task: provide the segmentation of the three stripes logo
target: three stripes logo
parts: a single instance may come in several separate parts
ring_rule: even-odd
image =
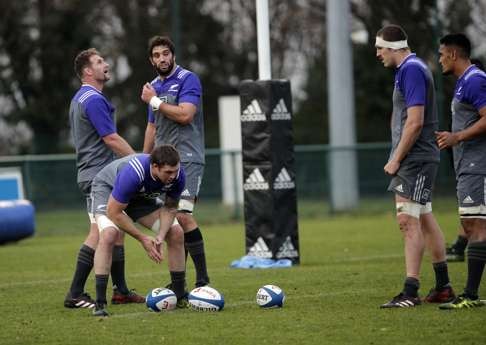
[[[266,182],[258,168],[255,168],[246,180],[243,186],[244,190],[268,190],[270,185]]]
[[[274,120],[291,120],[291,115],[287,108],[283,99],[281,98],[274,108],[271,115],[271,119]]]
[[[287,170],[286,170],[284,166],[282,169],[274,181],[274,182],[273,186],[274,190],[291,189],[295,189],[295,184],[292,180]]]
[[[272,254],[262,237],[258,237],[257,241],[254,244],[248,251],[248,255],[253,256],[264,258],[271,258]]]
[[[266,121],[266,117],[265,113],[262,111],[260,106],[257,100],[253,99],[251,102],[243,112],[241,116],[241,122],[247,122]]]
[[[298,253],[294,246],[293,245],[290,236],[287,236],[286,240],[283,242],[278,251],[276,255],[277,260],[278,259],[283,258],[289,258],[298,257]]]

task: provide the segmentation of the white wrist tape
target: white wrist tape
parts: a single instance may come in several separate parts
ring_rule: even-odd
[[[408,44],[407,40],[396,41],[392,42],[391,41],[387,41],[380,37],[376,37],[375,47],[380,48],[388,48],[397,50],[399,49],[408,48]]]
[[[164,102],[157,97],[158,96],[153,96],[150,100],[150,102],[149,103],[152,108],[153,111],[158,111],[160,106],[160,105]]]

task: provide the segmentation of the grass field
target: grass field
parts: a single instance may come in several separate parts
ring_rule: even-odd
[[[18,243],[0,247],[0,344],[270,344],[486,344],[485,324],[486,308],[461,311],[441,311],[434,305],[425,305],[413,309],[381,310],[377,307],[400,291],[403,278],[403,264],[402,243],[391,211],[379,212],[382,206],[368,204],[363,212],[331,217],[324,214],[299,219],[301,265],[295,268],[266,270],[239,270],[229,268],[229,262],[244,255],[244,227],[242,223],[202,224],[212,285],[224,294],[226,303],[224,311],[217,313],[200,313],[189,310],[178,310],[167,313],[151,313],[142,305],[109,306],[112,317],[104,319],[93,318],[87,310],[70,310],[63,308],[62,302],[71,280],[76,253],[84,237],[86,217],[82,212],[57,212],[38,214],[37,236]],[[127,278],[130,287],[144,293],[169,281],[165,263],[159,266],[149,260],[137,242],[129,237],[126,244]],[[255,293],[260,286],[269,283],[279,285],[288,296],[283,309],[261,310],[255,303]],[[450,240],[455,237],[457,218],[453,202],[436,203],[436,215]],[[461,290],[465,281],[465,264],[454,263],[449,266],[455,290]],[[421,293],[426,293],[433,284],[433,274],[428,256],[423,269]],[[194,283],[194,269],[189,265],[188,284]],[[89,278],[88,291],[94,293],[94,280]],[[391,205],[383,203],[388,211]]]

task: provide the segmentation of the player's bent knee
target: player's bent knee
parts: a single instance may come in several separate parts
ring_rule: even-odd
[[[167,240],[168,244],[172,246],[177,245],[183,246],[184,242],[184,232],[180,225],[175,226],[173,225],[170,229],[167,235]]]

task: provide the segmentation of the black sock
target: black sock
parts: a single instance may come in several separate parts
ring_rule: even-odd
[[[103,304],[107,304],[106,293],[108,282],[109,275],[105,274],[107,275],[96,274],[95,276],[96,286],[96,303]]]
[[[433,263],[433,268],[435,273],[436,285],[434,289],[439,290],[443,288],[448,285],[449,285],[450,282],[448,274],[448,268],[447,263],[448,262],[445,261],[441,262]]]
[[[209,284],[209,279],[207,271],[205,254],[203,237],[199,227],[189,232],[185,233],[184,237],[185,245],[186,250],[188,251],[194,263],[195,268],[196,272],[196,286],[201,286]]]
[[[464,291],[469,298],[476,299],[478,298],[478,291],[486,261],[486,241],[481,242],[477,242],[469,243],[467,253],[468,263],[467,261],[468,271],[468,277],[466,287]]]
[[[71,297],[78,297],[83,293],[86,282],[91,271],[93,266],[94,256],[95,250],[88,246],[83,244],[80,249],[78,254],[76,268],[71,285],[70,290]]]
[[[120,293],[124,294],[128,294],[129,290],[126,283],[125,276],[125,263],[124,246],[114,246],[112,256],[112,260],[111,273],[113,285]]]
[[[418,291],[420,284],[418,279],[411,277],[407,277],[404,283],[404,287],[403,292],[406,295],[410,297],[418,297]]]
[[[178,300],[179,299],[185,295],[185,271],[170,271],[171,281],[171,287],[173,291],[176,295]]]
[[[462,253],[464,252],[468,242],[467,238],[463,236],[459,235],[456,240],[452,247],[454,247],[457,252]]]

